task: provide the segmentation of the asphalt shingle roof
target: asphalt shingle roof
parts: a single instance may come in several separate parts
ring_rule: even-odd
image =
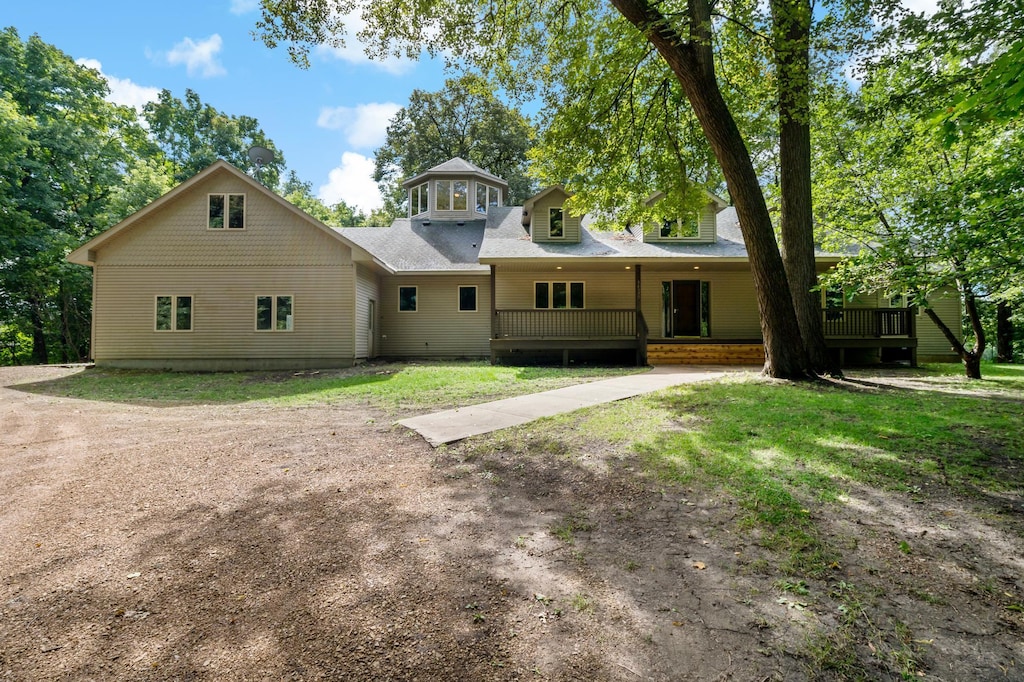
[[[534,243],[522,223],[522,207],[499,207],[490,209],[486,220],[469,221],[462,225],[454,222],[399,219],[389,228],[338,228],[339,232],[397,271],[487,271],[489,267],[479,261],[523,259],[622,258],[633,260],[681,258],[696,259],[713,258],[744,259],[747,255],[735,210],[730,206],[717,214],[717,242],[706,244],[659,242],[644,242],[639,228],[610,231],[587,230],[588,219],[584,219],[580,243]],[[818,250],[817,256],[834,256],[841,255]]]
[[[335,228],[338,232],[370,253],[396,271],[467,271],[474,270],[489,271],[488,266],[480,264],[478,258],[483,237],[485,220],[468,221],[461,225],[455,222],[431,221],[426,225],[422,219],[398,219],[388,228]]]

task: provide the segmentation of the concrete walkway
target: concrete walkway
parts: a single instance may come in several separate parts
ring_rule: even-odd
[[[691,366],[657,366],[649,372],[603,380],[461,408],[404,419],[398,422],[422,435],[431,445],[435,446],[525,423],[547,416],[574,411],[588,406],[611,402],[656,391],[676,385],[717,378],[730,371],[748,371],[747,367]]]

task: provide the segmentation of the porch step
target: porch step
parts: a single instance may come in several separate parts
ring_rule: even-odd
[[[763,344],[703,344],[681,343],[652,343],[647,346],[647,362],[652,365],[685,364],[713,364],[730,365],[763,364],[765,360]]]

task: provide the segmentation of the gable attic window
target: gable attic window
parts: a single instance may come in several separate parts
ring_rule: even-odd
[[[424,183],[410,189],[410,202],[411,214],[414,216],[422,214],[429,210],[428,193],[428,189],[429,183]]]
[[[245,194],[209,194],[208,199],[208,229],[222,229],[226,227],[230,229],[245,229]]]
[[[479,182],[476,182],[476,213],[487,214],[489,208],[498,206],[500,201],[499,189]]]
[[[564,236],[563,215],[563,209],[560,207],[554,207],[549,209],[549,236],[552,238],[560,238]]]

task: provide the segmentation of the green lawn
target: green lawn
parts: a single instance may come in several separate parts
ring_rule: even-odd
[[[526,451],[540,446],[550,452],[570,453],[579,449],[583,440],[598,439],[639,453],[647,469],[665,480],[731,492],[744,512],[740,527],[760,529],[764,544],[783,551],[781,570],[794,576],[819,576],[835,559],[820,540],[813,519],[814,513],[826,513],[829,505],[840,502],[851,485],[871,486],[915,499],[941,487],[959,496],[1024,490],[1024,366],[985,366],[986,381],[972,382],[957,376],[957,367],[946,365],[894,372],[899,384],[912,381],[916,388],[883,386],[873,378],[880,372],[854,373],[847,382],[790,383],[765,380],[753,374],[735,374],[718,381],[689,384],[641,398],[626,411],[617,403],[551,419],[528,428],[530,443],[517,442],[528,430],[502,432],[481,443],[479,447]],[[982,391],[984,395],[962,393],[968,390]]]
[[[98,369],[91,368],[60,379],[14,387],[31,392],[92,400],[169,405],[176,404],[224,404],[261,401],[285,405],[308,405],[352,403],[368,404],[387,411],[440,409],[557,388],[581,382],[642,371],[631,368],[607,368],[501,367],[481,362],[368,363],[344,370],[294,372],[253,372],[195,373]]]

